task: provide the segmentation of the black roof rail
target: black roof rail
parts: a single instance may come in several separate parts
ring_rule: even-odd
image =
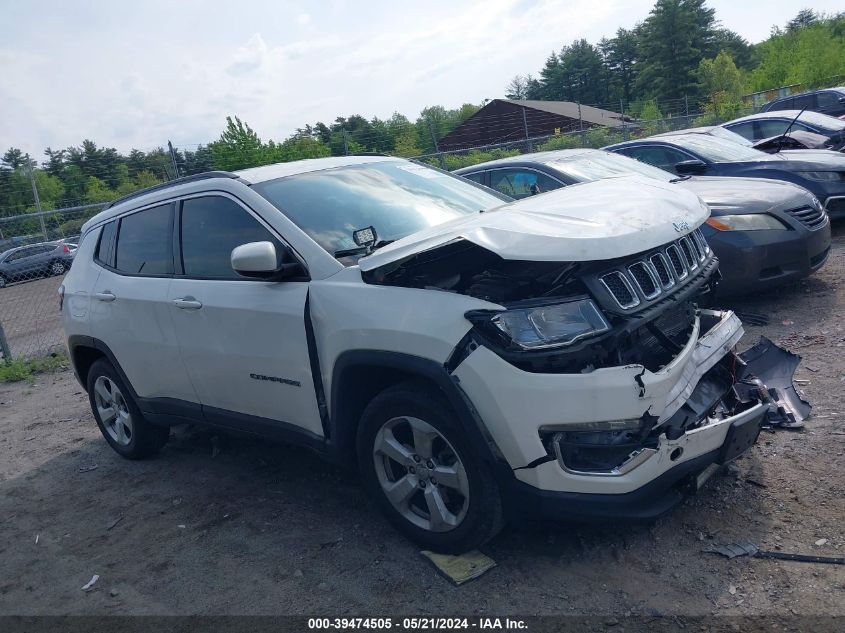
[[[240,177],[236,174],[231,172],[230,171],[210,171],[178,178],[133,192],[110,202],[102,209],[105,210],[129,200],[151,193],[163,190],[182,184],[214,178],[226,178],[235,179]]]

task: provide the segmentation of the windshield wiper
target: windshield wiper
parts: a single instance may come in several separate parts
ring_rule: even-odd
[[[806,109],[806,107],[799,112],[786,129],[778,140],[778,146],[775,154],[779,153],[783,147],[783,143],[785,139],[796,122]]]
[[[684,175],[670,180],[669,182],[672,183],[676,183],[681,182],[687,180],[692,177],[689,175]]]
[[[361,246],[353,248],[337,250],[333,254],[335,258],[339,258],[351,256],[368,254],[395,241],[396,240],[381,240],[371,246]]]

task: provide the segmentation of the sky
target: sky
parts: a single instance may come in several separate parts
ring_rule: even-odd
[[[171,141],[180,148],[208,142],[220,136],[227,115],[238,115],[266,139],[282,140],[298,127],[357,113],[385,118],[397,110],[414,120],[422,108],[429,105],[457,106],[503,96],[507,84],[515,74],[538,73],[549,53],[582,36],[593,43],[623,27],[630,28],[647,16],[654,0],[427,0],[423,2],[315,0],[307,1],[255,0],[77,0],[73,2],[0,0],[0,152],[13,145],[41,159],[44,147],[63,148],[89,138],[102,146],[148,150]],[[782,25],[808,4],[806,0],[708,0],[720,23],[754,43],[767,37],[772,25]],[[842,10],[841,0],[813,0],[812,8],[821,12]]]

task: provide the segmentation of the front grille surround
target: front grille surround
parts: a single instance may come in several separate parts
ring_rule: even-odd
[[[613,304],[625,311],[632,311],[644,303],[649,304],[675,292],[675,289],[707,270],[713,254],[704,237],[698,229],[689,234],[652,251],[625,262],[617,268],[598,275],[598,280],[603,288],[609,294]]]
[[[787,210],[786,214],[799,222],[804,226],[812,230],[820,228],[824,226],[827,219],[826,211],[808,205],[801,207]]]

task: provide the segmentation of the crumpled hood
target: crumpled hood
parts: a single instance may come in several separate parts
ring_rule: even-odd
[[[802,187],[783,181],[769,180],[754,178],[726,177],[694,177],[675,183],[680,187],[690,190],[699,196],[710,207],[713,215],[724,213],[761,213],[772,210],[795,208],[814,203],[812,195]]]
[[[704,202],[693,193],[675,185],[639,176],[627,176],[579,184],[507,204],[489,211],[453,220],[412,234],[358,261],[361,271],[368,271],[459,239],[467,240],[510,260],[555,261],[586,261],[610,259],[640,252],[667,243],[696,228],[708,218],[709,210]]]

